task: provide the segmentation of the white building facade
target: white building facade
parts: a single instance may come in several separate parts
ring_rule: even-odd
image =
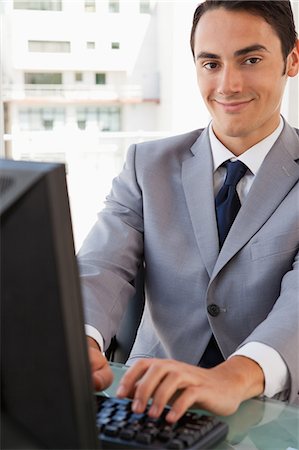
[[[130,143],[178,133],[205,126],[210,118],[197,91],[195,70],[189,45],[189,39],[193,13],[198,1],[144,0],[113,1],[103,0],[2,0],[0,4],[1,22],[1,85],[0,102],[2,113],[0,132],[5,138],[0,140],[1,154],[11,158],[66,162],[76,241],[79,245],[91,224],[109,189],[111,180],[121,169],[127,148]],[[283,106],[283,113],[294,126],[298,126],[298,78],[289,83]],[[294,13],[298,18],[298,3],[294,2]]]

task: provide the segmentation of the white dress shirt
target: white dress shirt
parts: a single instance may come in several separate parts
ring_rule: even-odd
[[[237,186],[237,190],[241,204],[244,200],[264,159],[283,129],[283,121],[281,117],[279,127],[269,136],[249,149],[237,158],[218,140],[213,131],[211,123],[209,127],[209,134],[212,152],[214,168],[214,192],[216,196],[224,181],[226,173],[226,169],[221,167],[222,163],[228,160],[241,160],[249,169]],[[287,367],[283,360],[277,351],[267,345],[257,342],[252,342],[243,346],[231,355],[240,355],[245,356],[257,362],[264,372],[265,380],[265,387],[263,395],[270,397],[287,390],[289,386],[289,376]],[[85,330],[86,334],[94,339],[99,345],[102,350],[104,347],[104,341],[102,336],[98,330],[89,325],[85,325]]]
[[[255,177],[264,159],[279,136],[283,128],[283,120],[281,117],[279,127],[270,135],[237,157],[231,152],[218,140],[213,131],[211,122],[209,126],[209,135],[212,152],[214,168],[214,191],[215,197],[222,186],[226,175],[226,169],[220,166],[226,161],[229,160],[233,161],[240,160],[249,168],[236,187],[242,206],[243,202],[251,187]],[[265,382],[265,387],[263,395],[270,398],[279,393],[285,391],[289,388],[289,375],[287,367],[284,361],[278,352],[271,347],[259,342],[252,342],[243,346],[231,355],[240,355],[245,356],[257,362],[264,372]]]

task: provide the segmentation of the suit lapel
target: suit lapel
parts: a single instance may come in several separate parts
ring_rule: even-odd
[[[221,250],[213,272],[213,279],[224,266],[252,237],[264,224],[269,218],[287,195],[299,178],[299,166],[296,162],[299,158],[299,150],[298,137],[295,132],[289,125],[285,124],[285,127],[281,135],[265,159],[257,175],[246,199],[241,208]]]
[[[213,164],[208,132],[206,128],[191,148],[192,156],[184,161],[182,167],[182,182],[189,211],[195,235],[202,258],[209,274],[211,276],[219,253],[218,234],[216,222],[214,203],[213,178]]]

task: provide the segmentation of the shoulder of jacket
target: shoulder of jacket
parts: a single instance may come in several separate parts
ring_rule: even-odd
[[[150,149],[152,150],[156,148],[161,150],[162,149],[172,148],[176,147],[185,146],[191,146],[198,138],[201,134],[205,128],[202,128],[185,133],[177,135],[170,136],[164,137],[160,139],[150,140],[140,143],[135,145],[140,148]]]

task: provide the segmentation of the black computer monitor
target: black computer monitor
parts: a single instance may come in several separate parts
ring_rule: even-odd
[[[64,165],[58,164],[1,160],[0,165],[1,260],[1,429],[1,448],[93,449],[98,447],[96,433],[92,391],[84,330],[79,281],[73,241]]]

